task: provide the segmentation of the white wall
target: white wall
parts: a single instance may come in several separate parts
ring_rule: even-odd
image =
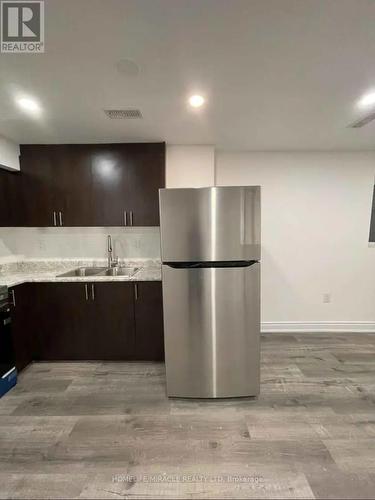
[[[19,171],[20,167],[19,157],[20,153],[19,145],[8,139],[3,136],[0,136],[0,168],[4,167],[10,170],[14,170]]]
[[[24,259],[75,258],[102,258],[106,257],[107,242],[106,235],[111,234],[113,241],[114,253],[121,258],[160,258],[160,232],[158,227],[143,227],[123,228],[115,227],[73,228],[64,227],[60,228],[0,228],[0,262]]]
[[[216,153],[216,185],[262,185],[262,310],[263,330],[375,330],[375,248],[368,244],[372,192],[375,169],[375,153]],[[323,303],[324,293],[331,293],[331,303]]]
[[[166,187],[171,188],[194,187],[200,187],[213,186],[215,183],[215,150],[214,146],[208,145],[193,145],[189,146],[179,145],[167,145],[166,154]]]

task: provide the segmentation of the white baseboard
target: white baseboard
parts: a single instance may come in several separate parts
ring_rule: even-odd
[[[369,333],[375,333],[375,322],[362,321],[360,322],[354,322],[336,321],[332,322],[262,322],[261,327],[261,332],[264,333],[278,332],[283,333],[289,333],[320,332],[326,332]]]

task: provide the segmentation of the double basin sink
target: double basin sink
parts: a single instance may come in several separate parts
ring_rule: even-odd
[[[140,269],[136,267],[121,266],[111,267],[112,268],[104,267],[81,267],[64,273],[57,276],[58,277],[85,277],[96,276],[131,277]]]

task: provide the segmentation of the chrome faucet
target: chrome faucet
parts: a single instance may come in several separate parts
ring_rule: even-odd
[[[110,268],[114,267],[118,265],[118,258],[113,257],[113,253],[112,240],[111,235],[108,235],[107,239],[107,243],[108,261],[108,268]]]

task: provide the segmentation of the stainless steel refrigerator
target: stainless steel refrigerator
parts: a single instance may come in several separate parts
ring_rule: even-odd
[[[159,193],[160,203],[161,244],[167,393],[169,397],[212,398],[255,396],[259,393],[260,349],[260,186],[244,187],[224,187],[177,189],[161,189]]]

